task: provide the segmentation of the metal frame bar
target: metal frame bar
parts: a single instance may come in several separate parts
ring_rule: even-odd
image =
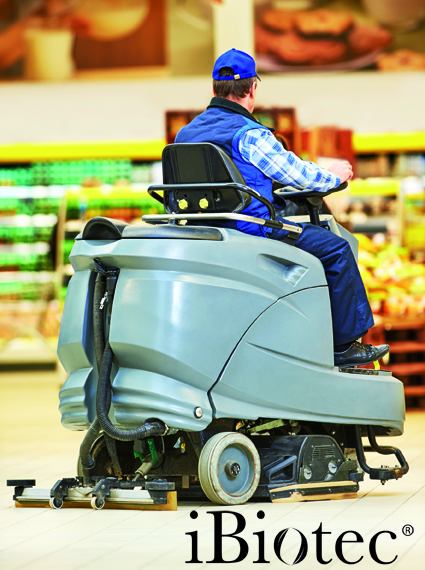
[[[203,219],[221,219],[236,220],[248,222],[263,226],[276,228],[277,229],[282,229],[297,234],[302,234],[302,228],[277,221],[263,219],[241,214],[229,213],[225,213],[223,214],[173,214],[143,215],[142,220],[148,223],[157,221],[180,220],[185,220],[194,219],[198,220]]]
[[[375,436],[374,426],[366,426],[368,437],[371,447],[369,448],[364,448],[362,442],[360,426],[356,425],[355,424],[354,429],[356,444],[356,453],[358,462],[362,470],[368,474],[371,479],[381,480],[382,484],[391,479],[399,479],[409,471],[409,466],[402,453],[398,448],[392,447],[382,447],[377,444]],[[381,455],[395,455],[401,466],[390,467],[386,466],[381,466],[381,468],[375,468],[367,465],[365,455],[365,451],[372,451],[372,450]]]
[[[276,214],[274,206],[270,201],[255,190],[243,184],[232,182],[219,183],[211,182],[212,183],[171,184],[157,185],[153,185],[148,188],[148,194],[158,201],[164,204],[164,199],[156,192],[161,191],[165,193],[169,193],[176,190],[180,190],[188,192],[202,189],[203,190],[233,189],[238,193],[244,193],[261,202],[267,207],[270,217],[273,222],[276,218]],[[240,205],[239,208],[242,206],[244,210],[246,206]]]

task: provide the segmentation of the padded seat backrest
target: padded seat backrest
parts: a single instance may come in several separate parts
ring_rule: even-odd
[[[210,143],[192,143],[179,144],[168,145],[164,150],[162,158],[163,162],[163,180],[164,184],[176,184],[211,183],[215,182],[220,183],[233,182],[245,185],[245,181],[242,175],[236,166],[227,154],[219,147]]]
[[[162,157],[163,169],[163,186],[151,186],[148,190],[149,194],[164,204],[165,211],[169,214],[216,213],[237,213],[242,211],[250,204],[253,191],[248,188],[242,175],[230,157],[219,147],[210,143],[177,143],[165,147]],[[157,192],[163,192],[163,199]]]

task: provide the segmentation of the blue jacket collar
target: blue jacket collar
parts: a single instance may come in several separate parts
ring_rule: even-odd
[[[219,97],[213,97],[208,107],[206,108],[220,108],[225,109],[230,111],[244,116],[274,133],[274,129],[265,126],[260,123],[246,108],[235,102],[225,98]]]

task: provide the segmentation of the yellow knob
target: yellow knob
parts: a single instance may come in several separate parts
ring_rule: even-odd
[[[209,208],[208,207],[209,204],[207,199],[206,198],[202,198],[199,202],[199,206],[203,209]]]
[[[184,210],[188,208],[188,202],[184,199],[183,199],[178,202],[179,209]]]

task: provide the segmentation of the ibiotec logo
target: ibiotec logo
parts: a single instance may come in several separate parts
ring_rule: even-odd
[[[317,562],[323,565],[331,563],[334,558],[324,558],[323,549],[325,540],[329,549],[329,544],[333,539],[335,555],[342,563],[349,565],[359,564],[368,554],[375,563],[382,565],[389,565],[397,561],[398,555],[393,556],[392,559],[385,559],[385,540],[397,540],[397,534],[389,530],[379,530],[367,542],[360,533],[354,530],[345,530],[337,536],[332,536],[332,532],[326,531],[321,522],[317,529],[307,535],[295,528],[289,527],[280,530],[273,539],[273,552],[266,552],[266,538],[264,530],[251,533],[258,538],[254,540],[246,533],[242,536],[246,526],[245,517],[239,512],[227,510],[216,510],[205,512],[213,517],[213,542],[214,554],[213,559],[204,561],[200,550],[198,540],[198,531],[186,532],[191,542],[191,559],[184,561],[188,564],[212,563],[217,564],[230,564],[245,561],[249,553],[256,558],[252,564],[267,564],[275,561],[273,557],[285,565],[294,566],[302,563],[306,558],[309,550],[314,549]],[[285,552],[285,539],[292,534],[292,538],[298,534],[299,550],[295,557]],[[223,533],[223,519],[224,515],[232,515],[236,520],[236,529],[228,534]],[[235,541],[234,544],[239,551],[238,555],[232,559],[225,559],[223,555],[223,549],[230,547],[230,541]],[[411,525],[405,525],[402,530],[403,535],[410,536],[415,531]],[[345,551],[345,545],[359,544],[358,549],[350,549],[350,558]],[[259,510],[256,515],[260,520],[265,518],[265,511]],[[192,519],[198,519],[198,512],[194,510],[189,514]],[[380,547],[378,554],[378,543]]]

